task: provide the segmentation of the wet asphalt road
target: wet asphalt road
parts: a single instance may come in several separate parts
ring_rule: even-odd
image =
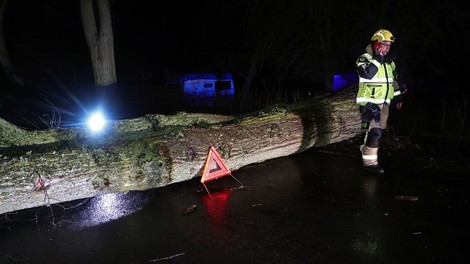
[[[359,153],[347,153],[321,149],[313,149],[303,153],[244,167],[232,174],[243,183],[243,188],[230,176],[206,183],[214,200],[210,199],[198,179],[149,191],[103,196],[81,201],[83,205],[66,210],[53,205],[54,219],[48,207],[27,210],[4,216],[0,221],[0,263],[238,263],[466,263],[470,256],[469,207],[468,177],[431,170],[409,158],[392,156],[382,162],[387,174],[379,176],[368,174],[361,169]],[[69,207],[76,203],[63,205]]]

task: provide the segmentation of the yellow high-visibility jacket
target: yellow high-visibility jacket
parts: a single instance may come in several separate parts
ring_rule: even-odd
[[[356,64],[358,68],[359,78],[359,85],[356,100],[357,104],[364,106],[368,102],[379,104],[385,103],[389,104],[394,97],[401,94],[399,87],[393,87],[398,86],[397,80],[396,67],[394,61],[381,63],[373,58],[373,56],[369,53],[364,53],[357,59]],[[395,79],[395,85],[393,84]]]

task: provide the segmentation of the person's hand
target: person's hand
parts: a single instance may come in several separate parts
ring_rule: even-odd
[[[402,102],[398,102],[397,104],[396,102],[396,108],[399,110],[402,108],[403,104]]]
[[[385,56],[387,54],[384,54],[384,50],[382,46],[380,45],[378,45],[377,50],[377,54],[381,56]]]

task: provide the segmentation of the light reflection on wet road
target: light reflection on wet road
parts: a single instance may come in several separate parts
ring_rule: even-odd
[[[233,173],[247,188],[238,188],[239,184],[230,176],[206,183],[214,200],[210,199],[198,179],[145,192],[133,192],[95,197],[74,210],[61,211],[60,207],[54,206],[56,227],[52,226],[49,209],[41,209],[39,220],[23,221],[34,216],[38,209],[23,211],[3,218],[0,225],[0,263],[239,263],[461,263],[469,257],[468,200],[467,187],[459,181],[442,181],[444,176],[428,177],[412,163],[398,167],[393,162],[385,163],[387,174],[383,176],[366,175],[362,170],[358,156],[336,155],[311,150],[304,153],[244,167]]]
[[[135,192],[131,193],[112,193],[96,197],[92,199],[79,208],[82,209],[75,214],[72,214],[66,218],[62,219],[62,222],[66,220],[74,223],[79,228],[91,227],[121,218],[134,213],[146,206],[149,201],[149,196],[142,192]]]

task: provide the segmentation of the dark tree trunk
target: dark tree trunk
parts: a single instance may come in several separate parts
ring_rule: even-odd
[[[4,29],[3,22],[5,9],[7,4],[7,0],[0,0],[0,64],[4,71],[7,77],[12,84],[20,85],[23,86],[24,84],[23,80],[18,76],[17,75],[12,65],[4,36]]]
[[[112,25],[112,20],[109,0],[80,0],[82,21],[85,36],[90,52],[96,86],[108,86],[117,82],[114,53],[114,39]],[[98,17],[94,17],[96,13]]]
[[[354,100],[355,96],[351,89],[338,93],[287,106],[275,106],[252,114],[233,117],[207,114],[194,114],[180,113],[173,116],[151,115],[135,119],[117,121],[109,125],[107,131],[101,135],[91,135],[86,128],[51,129],[43,131],[24,131],[0,118],[0,213],[79,199],[114,192],[123,192],[131,190],[145,190],[187,180],[200,176],[210,146],[214,146],[224,159],[229,169],[236,170],[243,166],[303,151],[311,147],[324,145],[345,140],[360,133],[360,118]]]

